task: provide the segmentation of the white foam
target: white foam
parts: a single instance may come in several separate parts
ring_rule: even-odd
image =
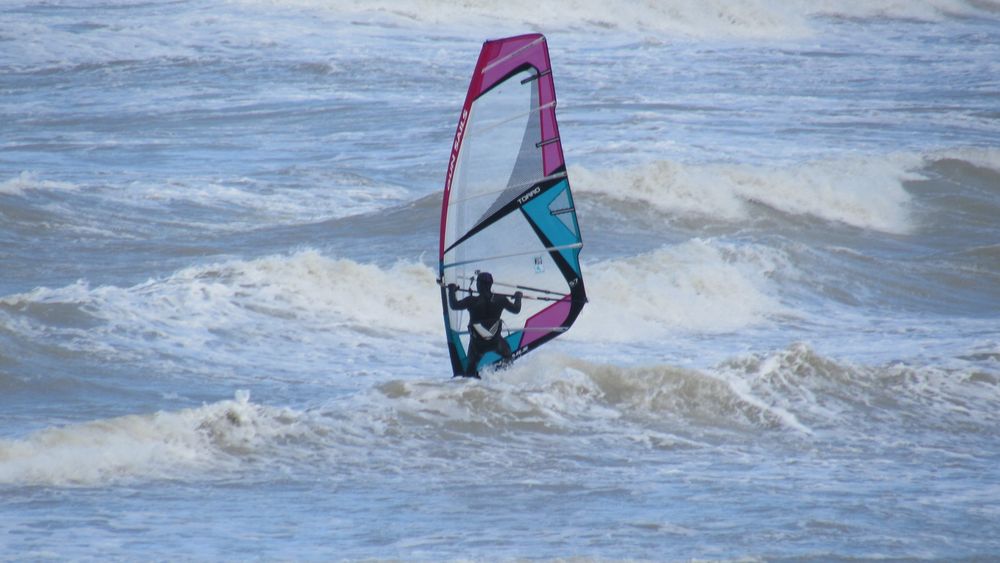
[[[789,10],[764,0],[745,0],[737,4],[720,0],[675,0],[668,2],[636,2],[620,4],[610,11],[602,0],[558,0],[540,3],[529,0],[499,0],[456,3],[444,3],[433,0],[373,0],[280,0],[279,5],[316,8],[359,17],[381,17],[405,26],[415,22],[457,27],[495,25],[545,30],[575,28],[635,30],[697,36],[734,37],[799,36],[808,31],[802,10]]]
[[[934,22],[942,21],[949,17],[962,17],[989,14],[991,9],[989,2],[979,3],[966,0],[919,0],[915,1],[883,0],[828,0],[822,1],[802,0],[798,3],[802,8],[807,9],[811,15],[823,15],[856,18],[881,18],[911,20]]]
[[[751,397],[747,400],[725,380],[703,372],[661,364],[630,367],[584,361],[546,352],[538,352],[499,372],[487,373],[482,381],[442,382],[395,380],[379,387],[380,396],[369,396],[368,400],[386,407],[402,419],[448,427],[459,427],[464,434],[492,433],[516,430],[518,438],[530,440],[551,435],[588,439],[594,437],[636,442],[653,447],[672,447],[697,445],[691,437],[726,429],[788,428],[797,431],[806,431],[792,416]],[[371,406],[354,407],[358,410],[372,410]]]
[[[89,289],[86,284],[75,284],[62,290],[39,289],[32,293],[32,299],[83,301],[89,302],[97,315],[113,321],[134,317],[163,321],[186,319],[185,324],[219,327],[227,313],[253,311],[320,322],[324,318],[363,324],[378,329],[422,332],[430,319],[438,322],[440,314],[433,271],[427,266],[414,262],[400,262],[386,268],[345,259],[327,257],[314,250],[304,250],[291,255],[277,255],[251,260],[235,260],[186,268],[164,279],[153,280],[128,288],[105,286]]]
[[[288,313],[304,317],[331,316],[376,330],[420,332],[437,331],[440,320],[440,303],[433,269],[417,262],[398,262],[387,268],[346,259],[329,258],[309,249],[290,256],[275,256],[247,262],[236,262],[222,267],[233,277],[226,284],[233,288],[257,287],[260,291],[251,301],[265,307],[282,308]],[[201,268],[180,272],[178,276],[198,278]]]
[[[416,378],[394,379],[350,395],[335,397],[318,410],[303,411],[252,404],[246,391],[237,392],[234,399],[182,410],[132,415],[42,430],[20,439],[0,440],[0,484],[72,486],[171,478],[210,478],[245,469],[250,464],[314,464],[319,457],[341,472],[420,469],[454,463],[494,463],[510,449],[556,439],[562,448],[582,446],[581,451],[595,451],[610,442],[657,449],[701,447],[731,433],[790,432],[792,436],[832,436],[868,442],[871,428],[901,428],[904,435],[915,428],[976,429],[989,434],[997,423],[997,382],[976,371],[955,372],[942,369],[893,365],[883,368],[848,364],[824,357],[800,343],[783,350],[730,360],[711,370],[693,370],[662,364],[625,367],[611,363],[596,363],[539,350],[504,371],[488,373],[483,381]],[[482,444],[501,436],[504,448],[482,448]]]
[[[29,191],[76,191],[80,187],[70,183],[45,180],[40,179],[36,173],[27,171],[22,171],[19,175],[6,181],[0,182],[0,194],[9,195],[23,195]]]
[[[547,32],[584,29],[588,32],[618,31],[654,40],[664,36],[720,39],[784,40],[811,36],[819,33],[818,17],[885,18],[938,22],[953,17],[992,15],[992,4],[965,0],[924,0],[905,2],[894,0],[789,0],[778,3],[765,0],[668,0],[620,3],[610,10],[603,0],[552,0],[540,3],[529,0],[479,0],[472,2],[441,2],[434,0],[244,0],[239,13],[211,6],[194,10],[170,9],[138,14],[136,10],[88,11],[87,32],[75,31],[76,15],[12,18],[4,23],[5,49],[0,51],[0,66],[12,68],[65,67],[87,64],[127,63],[151,59],[196,61],[259,49],[280,48],[309,57],[320,56],[311,62],[338,64],[315,45],[327,40],[322,33],[303,33],[303,22],[282,12],[306,9],[326,20],[321,27],[328,29],[333,25],[349,26],[352,22],[377,23],[408,28],[429,26],[482,39],[484,29],[496,36],[532,30]],[[178,41],[177,29],[185,31]]]
[[[323,9],[354,17],[385,18],[399,26],[419,23],[458,27],[477,27],[502,25],[547,31],[555,29],[580,28],[595,30],[616,30],[697,37],[722,38],[781,39],[808,36],[815,32],[815,18],[819,16],[858,18],[883,18],[926,21],[940,21],[948,17],[959,17],[989,13],[989,9],[964,0],[926,0],[907,2],[892,0],[790,0],[778,3],[761,0],[668,0],[621,3],[611,9],[601,0],[556,0],[540,3],[529,0],[481,0],[474,2],[449,3],[430,0],[266,0],[266,4]]]
[[[127,60],[144,57],[196,55],[197,49],[176,41],[167,41],[168,34],[161,21],[151,22],[146,18],[119,19],[107,22],[88,21],[96,26],[90,33],[76,33],[69,25],[79,21],[71,15],[62,17],[33,18],[29,16],[21,20],[5,21],[4,33],[15,40],[4,42],[7,47],[0,51],[0,65],[16,68],[27,68],[38,65],[68,66],[86,63]]]
[[[726,221],[744,220],[751,215],[750,202],[761,203],[783,212],[798,215],[809,215],[858,227],[893,233],[907,233],[912,227],[908,211],[910,197],[903,187],[903,181],[922,178],[915,170],[923,163],[922,155],[912,154],[845,157],[782,166],[716,163],[686,164],[662,160],[633,167],[592,171],[578,166],[571,170],[575,188],[583,193],[597,193],[623,201],[637,201],[674,214],[685,215],[695,214]]]
[[[680,331],[725,332],[751,326],[788,311],[775,296],[776,291],[770,278],[778,271],[794,276],[794,269],[780,252],[767,248],[754,246],[742,247],[713,240],[694,239],[675,246],[665,247],[651,253],[628,258],[611,260],[586,266],[585,272],[590,302],[569,334],[574,338],[626,341],[656,341]]]
[[[23,485],[94,485],[125,480],[171,478],[194,472],[235,468],[248,456],[259,453],[276,439],[299,435],[306,430],[295,422],[298,416],[293,411],[265,407],[251,403],[247,391],[236,392],[235,399],[184,410],[122,417],[46,429],[17,440],[0,440],[0,483]]]
[[[769,405],[773,412],[784,413],[790,425],[800,425],[813,431],[822,430],[869,440],[868,433],[873,426],[903,429],[908,432],[915,428],[959,428],[963,433],[975,428],[991,433],[998,419],[996,405],[1000,397],[995,379],[983,376],[979,368],[972,366],[948,368],[923,364],[912,366],[898,361],[885,365],[867,365],[825,357],[801,341],[785,349],[728,360],[714,369],[747,402]]]
[[[745,203],[731,187],[724,182],[719,182],[713,166],[705,165],[687,165],[665,160],[660,160],[636,166],[594,170],[579,166],[572,166],[570,172],[575,190],[582,193],[597,193],[622,201],[635,201],[677,214],[694,214],[728,220],[743,219],[747,213]]]
[[[441,328],[440,300],[432,269],[416,262],[401,262],[385,267],[325,256],[310,249],[290,255],[279,255],[250,260],[234,260],[185,268],[165,278],[154,279],[129,287],[107,286],[92,287],[84,281],[60,288],[43,288],[2,298],[9,306],[66,304],[100,322],[84,328],[50,323],[51,319],[19,316],[19,333],[56,337],[61,346],[121,360],[139,361],[148,356],[178,358],[210,371],[213,365],[254,366],[245,372],[251,377],[260,370],[299,370],[319,373],[336,357],[341,364],[352,361],[351,353],[364,354],[385,340],[408,339],[407,353],[422,353],[419,335],[437,334]],[[386,366],[401,353],[386,359]]]
[[[43,288],[3,298],[5,304],[68,304],[102,323],[88,328],[42,324],[46,321],[21,317],[19,333],[40,335],[63,334],[62,345],[93,353],[135,358],[159,352],[230,365],[270,365],[277,345],[286,344],[296,350],[305,343],[344,355],[360,341],[408,340],[433,341],[441,329],[441,303],[433,269],[418,262],[402,262],[384,266],[325,256],[312,249],[289,255],[275,255],[252,260],[233,260],[184,268],[169,276],[128,287],[106,286],[92,287],[83,281],[60,288]],[[775,296],[774,276],[795,276],[795,270],[781,252],[763,247],[737,245],[714,240],[696,239],[644,255],[584,265],[591,302],[566,337],[576,340],[650,342],[678,332],[717,332],[737,330],[789,312]]]
[[[428,425],[446,430],[449,439],[462,436],[476,440],[483,436],[512,431],[518,435],[567,437],[594,434],[670,447],[695,444],[683,437],[721,430],[789,430],[803,436],[846,428],[860,439],[868,439],[867,430],[888,420],[923,426],[990,429],[996,424],[998,392],[995,378],[986,377],[975,367],[949,369],[893,363],[886,366],[856,364],[824,356],[801,342],[784,349],[730,359],[711,369],[687,369],[663,363],[630,366],[590,361],[542,350],[525,357],[505,370],[487,373],[482,381],[461,381],[436,378],[393,379],[367,391],[330,402],[320,417],[323,428],[330,430],[333,441],[323,441],[328,447],[366,446],[372,435],[402,438],[401,447],[420,449],[422,441],[410,442],[411,438],[428,438],[436,444],[442,434],[424,432]],[[371,458],[366,453],[358,463]]]

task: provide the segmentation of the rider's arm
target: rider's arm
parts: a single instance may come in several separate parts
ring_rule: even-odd
[[[456,284],[452,283],[447,285],[448,292],[449,306],[454,310],[458,310],[467,309],[471,301],[471,297],[467,297],[460,300],[457,299],[456,294],[458,287]]]

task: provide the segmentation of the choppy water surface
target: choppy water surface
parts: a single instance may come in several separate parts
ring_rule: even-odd
[[[597,2],[480,2],[457,8],[431,3],[326,1],[7,2],[0,12],[0,547],[6,559],[248,559],[581,557],[667,559],[988,559],[1000,556],[1000,39],[1000,5],[993,1],[714,3],[669,2],[609,9]],[[586,243],[582,256],[591,301],[570,333],[481,382],[451,381],[434,276],[441,186],[457,115],[482,40],[527,31],[546,32],[556,75],[562,134]]]

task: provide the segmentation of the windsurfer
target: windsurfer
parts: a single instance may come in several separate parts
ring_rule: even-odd
[[[477,366],[485,352],[496,351],[506,363],[512,360],[512,353],[506,340],[501,334],[502,323],[500,319],[504,309],[516,315],[521,311],[522,291],[515,292],[513,302],[506,296],[492,293],[493,278],[489,272],[480,272],[476,278],[477,294],[470,295],[458,300],[456,296],[459,287],[453,283],[448,284],[448,298],[450,307],[455,310],[469,310],[470,340],[467,355],[467,367],[464,376],[479,378]]]

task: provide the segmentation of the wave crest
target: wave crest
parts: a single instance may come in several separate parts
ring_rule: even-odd
[[[41,180],[35,172],[23,171],[17,176],[8,180],[0,182],[0,195],[12,195],[19,196],[24,194],[29,191],[75,191],[79,190],[79,186],[70,183],[47,180]]]
[[[1000,389],[996,378],[986,377],[976,368],[921,367],[895,362],[882,366],[871,366],[841,361],[823,356],[804,343],[797,343],[786,349],[766,354],[755,354],[725,362],[716,369],[741,395],[789,413],[813,428],[866,440],[871,429],[919,428],[951,432],[991,432],[1000,419]]]
[[[484,382],[456,382],[392,381],[377,388],[398,415],[424,423],[439,425],[445,430],[461,429],[475,435],[515,432],[542,435],[618,434],[629,440],[656,434],[662,444],[693,446],[708,433],[782,428],[789,418],[765,405],[747,401],[730,387],[729,383],[703,372],[666,365],[631,367],[595,363],[554,354],[539,354],[504,371],[491,373]]]
[[[754,203],[791,215],[806,215],[867,229],[902,234],[913,229],[908,210],[910,197],[903,187],[903,181],[923,178],[915,170],[924,162],[920,155],[899,155],[882,157],[858,157],[823,160],[788,166],[773,166],[738,164],[685,164],[663,160],[634,167],[592,171],[578,166],[572,171],[575,188],[582,193],[594,193],[614,200],[643,203],[669,214],[694,215],[727,222],[750,219]]]
[[[323,256],[312,249],[300,253],[194,266],[129,287],[109,286],[92,287],[83,281],[57,289],[44,288],[0,298],[0,325],[28,341],[42,336],[66,350],[119,361],[144,361],[149,358],[178,360],[191,369],[203,371],[210,365],[266,366],[280,370],[312,368],[328,364],[334,357],[363,352],[374,340],[397,339],[407,335],[436,333],[440,328],[440,303],[432,269],[416,262],[401,262],[385,267]],[[317,353],[302,354],[303,345]]]
[[[188,472],[238,467],[249,455],[263,453],[262,449],[278,440],[300,435],[304,427],[293,423],[297,417],[293,411],[269,408],[251,403],[247,392],[240,391],[233,400],[222,401],[196,408],[142,415],[132,415],[42,430],[20,440],[0,440],[0,483],[69,486],[91,485],[122,481],[173,478]]]
[[[777,298],[771,277],[777,272],[793,276],[794,268],[782,251],[757,245],[740,246],[709,239],[694,239],[642,255],[597,263],[589,266],[586,271],[590,301],[570,335],[597,340],[628,341],[658,340],[678,330],[687,331],[726,332],[757,324],[790,312]]]

